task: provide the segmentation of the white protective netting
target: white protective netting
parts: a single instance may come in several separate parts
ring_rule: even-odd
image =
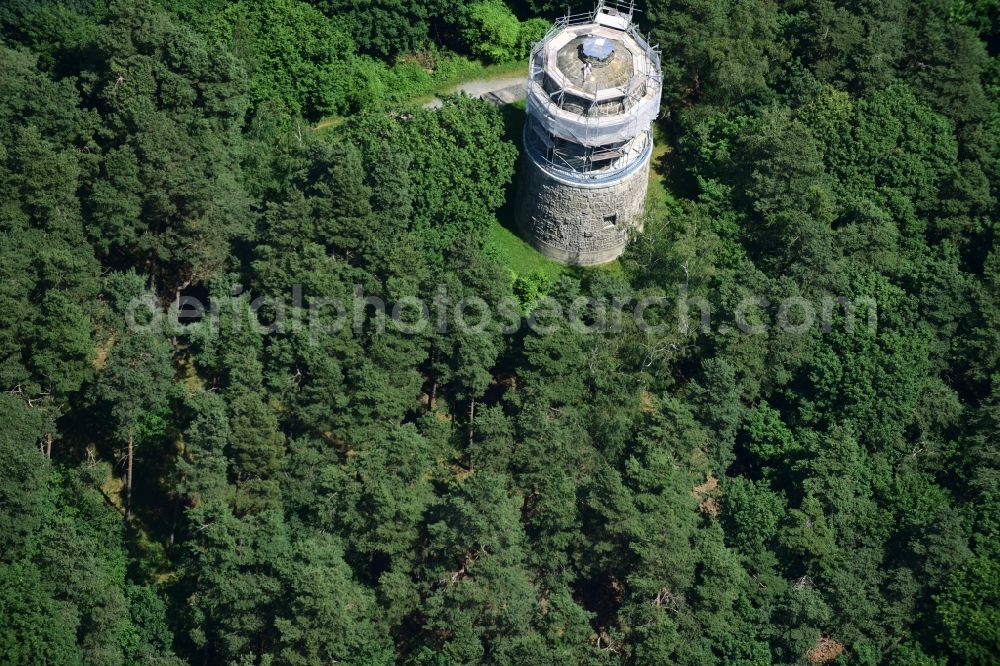
[[[594,147],[624,142],[647,130],[659,114],[660,97],[658,84],[655,94],[648,94],[641,98],[636,105],[623,114],[606,116],[594,116],[582,115],[559,107],[557,103],[553,102],[537,83],[530,82],[526,105],[527,113],[539,121],[551,135],[585,146]]]
[[[635,57],[635,73],[626,85],[618,89],[601,90],[598,96],[582,94],[580,88],[566,81],[564,74],[554,70],[555,62],[545,54],[569,39],[568,32],[578,35],[600,32],[606,34],[607,27],[594,24],[596,13],[561,19],[532,51],[526,103],[527,113],[538,121],[552,136],[588,147],[597,147],[626,142],[647,130],[659,114],[662,91],[659,55],[630,23],[625,30],[613,33],[632,43],[628,47]]]

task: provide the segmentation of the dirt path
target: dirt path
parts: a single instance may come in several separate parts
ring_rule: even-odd
[[[527,77],[523,75],[498,78],[484,78],[467,81],[452,87],[445,92],[449,94],[464,92],[470,96],[482,98],[497,105],[505,105],[524,99],[526,95]],[[309,129],[313,131],[320,130],[341,123],[345,119],[338,117],[324,119]],[[440,99],[436,98],[423,104],[424,108],[432,109],[440,107],[442,103]]]
[[[527,82],[527,77],[522,76],[494,79],[479,79],[465,82],[448,90],[448,93],[464,92],[470,96],[482,98],[499,105],[507,104],[524,99]],[[442,103],[439,98],[425,104],[424,108],[435,108],[440,107]]]

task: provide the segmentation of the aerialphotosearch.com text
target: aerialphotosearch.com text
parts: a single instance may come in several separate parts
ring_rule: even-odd
[[[675,290],[676,296],[599,297],[582,295],[571,298],[543,297],[527,305],[510,296],[493,303],[476,296],[453,297],[442,284],[429,297],[405,296],[388,301],[357,284],[349,297],[309,296],[298,284],[291,289],[290,299],[240,293],[206,302],[186,295],[165,312],[151,296],[131,301],[125,316],[131,330],[148,331],[160,328],[171,336],[185,335],[198,326],[217,330],[223,320],[232,326],[254,325],[263,335],[296,332],[319,336],[340,334],[349,330],[356,334],[394,332],[406,335],[497,332],[512,336],[526,328],[536,334],[551,334],[564,327],[581,334],[614,334],[629,328],[648,334],[707,332],[761,335],[771,332],[800,335],[815,331],[827,333],[836,328],[850,333],[857,329],[875,333],[878,323],[878,309],[874,299],[826,295],[812,300],[798,295],[777,299],[747,294],[725,311],[711,305],[705,297],[688,294],[682,285]]]

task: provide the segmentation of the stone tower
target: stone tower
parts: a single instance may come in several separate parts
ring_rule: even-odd
[[[662,85],[659,53],[644,40],[633,24],[634,2],[622,4],[601,0],[592,13],[562,17],[532,50],[527,91],[527,119],[523,135],[524,150],[516,218],[523,235],[544,255],[569,264],[594,265],[614,260],[623,252],[632,231],[641,231],[652,146],[651,124],[659,112]]]

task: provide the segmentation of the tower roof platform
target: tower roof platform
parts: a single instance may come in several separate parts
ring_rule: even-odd
[[[622,40],[623,32],[595,24],[581,29],[564,31],[553,38],[544,53],[546,69],[553,78],[558,81],[562,88],[590,98],[599,98],[617,94],[618,90],[626,87],[636,73],[635,63],[645,57],[632,40]],[[583,51],[588,42],[599,42],[612,48],[604,61],[589,58]],[[592,64],[589,75],[585,81],[583,75],[583,65]]]

